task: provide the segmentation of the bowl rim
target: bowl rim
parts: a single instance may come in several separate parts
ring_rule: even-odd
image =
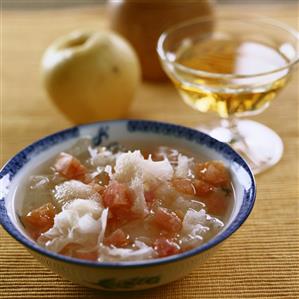
[[[225,14],[225,15],[208,16],[204,16],[181,22],[170,27],[160,34],[157,44],[156,49],[161,62],[171,65],[184,72],[190,74],[197,76],[201,76],[209,78],[234,79],[240,79],[255,78],[269,75],[281,72],[282,71],[290,69],[299,62],[299,48],[298,44],[299,40],[299,33],[296,29],[289,25],[285,23],[269,17],[265,17],[258,15],[249,15],[243,14],[239,16],[229,15]],[[177,62],[169,60],[163,46],[169,34],[173,33],[178,30],[187,26],[198,24],[209,21],[216,21],[218,20],[239,21],[239,22],[256,24],[260,23],[261,26],[266,25],[271,26],[275,29],[279,29],[290,35],[297,40],[296,53],[296,57],[294,58],[283,66],[270,71],[263,72],[252,74],[243,74],[221,73],[215,73],[207,71],[196,69],[189,67]]]
[[[40,143],[50,141],[58,137],[58,142],[52,143],[42,151],[48,150],[53,145],[66,141],[66,139],[60,139],[63,135],[67,138],[76,138],[80,137],[79,132],[80,128],[90,127],[100,125],[119,124],[128,126],[130,123],[137,126],[152,125],[160,127],[165,129],[170,128],[175,132],[180,130],[193,136],[194,140],[202,139],[207,141],[212,146],[216,144],[221,145],[222,151],[231,155],[234,157],[233,161],[238,163],[246,172],[250,180],[250,187],[244,192],[241,206],[239,211],[229,226],[209,241],[200,246],[188,251],[175,255],[163,258],[139,261],[117,262],[105,262],[89,261],[65,256],[45,249],[38,245],[35,241],[31,240],[21,233],[17,227],[13,224],[8,215],[5,204],[5,195],[0,200],[0,223],[5,230],[15,239],[29,250],[59,261],[85,267],[102,268],[116,269],[139,268],[158,266],[183,260],[187,258],[192,257],[214,247],[229,237],[245,222],[252,210],[255,202],[256,192],[256,185],[254,176],[248,165],[240,155],[233,150],[230,146],[215,139],[204,133],[194,129],[179,125],[159,121],[120,119],[122,120],[115,120],[101,121],[75,126],[46,136],[32,143],[21,150],[4,164],[0,171],[0,182],[4,176],[8,175],[12,166],[14,172],[11,178],[20,171],[21,168],[31,160],[22,159],[24,152],[35,149]],[[18,170],[14,170],[14,160],[21,158],[21,164]],[[151,131],[155,134],[162,135],[161,132]],[[0,184],[0,190],[4,187]],[[200,144],[206,144],[202,142],[197,142]],[[184,137],[178,136],[179,139]]]

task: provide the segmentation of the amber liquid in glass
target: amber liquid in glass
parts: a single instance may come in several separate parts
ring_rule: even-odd
[[[286,83],[289,76],[289,70],[285,69],[278,72],[272,72],[287,65],[288,61],[279,51],[265,44],[252,41],[221,39],[210,39],[190,45],[183,44],[176,54],[176,61],[182,65],[197,70],[215,74],[223,74],[219,77],[211,77],[199,74],[192,75],[180,70],[177,72],[180,79],[174,78],[173,79],[185,102],[193,108],[202,112],[214,111],[224,118],[234,115],[241,116],[251,114],[255,114],[267,107],[269,103]],[[250,75],[253,77],[247,78],[229,78],[225,76],[230,74],[239,75]],[[264,76],[255,76],[256,74],[267,73],[271,73]]]

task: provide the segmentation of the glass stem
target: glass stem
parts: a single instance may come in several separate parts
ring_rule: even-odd
[[[231,138],[229,142],[228,143],[232,145],[238,142],[240,142],[246,145],[246,142],[244,138],[239,131],[238,126],[238,122],[237,118],[233,116],[229,116],[228,118],[223,118],[221,121],[221,126],[230,131],[231,133]]]
[[[228,143],[240,154],[246,159],[249,161],[253,168],[255,168],[255,166],[262,165],[266,162],[262,160],[253,152],[252,152],[251,148],[246,139],[246,136],[243,136],[240,131],[238,127],[238,121],[236,117],[232,116],[229,117],[221,120],[221,126],[230,131],[231,133],[231,137],[229,142]]]

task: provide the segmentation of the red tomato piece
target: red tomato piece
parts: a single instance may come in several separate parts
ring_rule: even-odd
[[[178,233],[182,228],[182,222],[180,218],[173,212],[169,212],[167,209],[163,208],[158,208],[153,218],[153,223],[161,229],[165,231],[170,234]]]
[[[211,161],[203,163],[198,163],[195,168],[195,172],[198,178],[217,187],[226,187],[230,185],[230,175],[228,171],[223,164],[223,163],[216,161]]]
[[[202,198],[201,199],[202,202],[205,203],[207,210],[208,213],[217,216],[221,216],[225,214],[225,210],[226,212],[228,207],[228,202],[229,202],[225,195],[220,192],[213,192],[213,193],[206,197]]]
[[[71,155],[66,153],[62,152],[57,159],[54,165],[55,170],[63,176],[68,179],[73,179],[84,180],[87,172],[86,166],[82,165],[80,161]]]
[[[133,203],[131,193],[128,186],[124,184],[114,181],[107,187],[103,194],[103,200],[105,207],[109,207],[112,211],[114,209],[126,207],[127,208],[131,208]]]
[[[153,249],[154,247],[154,249],[157,253],[159,257],[164,257],[172,255],[177,254],[180,252],[180,246],[176,243],[166,238],[158,238],[154,243]]]
[[[194,185],[192,181],[190,179],[182,178],[176,178],[172,180],[172,183],[174,187],[178,192],[183,193],[189,195],[194,195],[196,194],[196,190]]]
[[[193,196],[202,196],[206,195],[212,191],[213,191],[214,187],[210,184],[204,181],[196,179],[176,178],[172,180],[172,183],[176,190],[181,193]]]
[[[107,237],[105,239],[104,244],[110,246],[108,245],[112,245],[116,247],[124,247],[128,245],[129,243],[129,237],[128,235],[124,233],[122,229],[117,229]]]
[[[196,195],[199,196],[204,196],[208,194],[214,190],[214,187],[210,184],[202,180],[194,179],[193,178],[192,183],[196,191]]]
[[[133,201],[133,195],[131,191],[127,185],[113,181],[105,190],[102,195],[104,206],[109,208],[109,213],[108,224],[111,229],[116,229],[120,226],[131,220],[136,219],[138,215],[132,211]]]
[[[155,192],[151,190],[147,191],[145,191],[144,194],[145,200],[148,206],[151,207],[152,207],[153,203],[154,203],[156,198],[155,197]]]
[[[29,212],[26,216],[22,217],[22,221],[24,225],[27,229],[32,237],[36,239],[43,233],[50,229],[54,224],[54,219],[56,212],[55,207],[52,203],[47,203],[40,207]]]

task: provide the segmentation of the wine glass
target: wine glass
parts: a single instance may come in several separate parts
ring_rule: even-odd
[[[223,16],[214,18],[200,18],[179,24],[162,33],[158,41],[157,49],[163,68],[174,83],[185,102],[193,108],[204,113],[211,111],[216,112],[220,118],[219,120],[199,128],[221,141],[228,143],[246,159],[251,166],[254,173],[259,173],[278,163],[283,153],[283,144],[279,136],[272,130],[264,125],[254,121],[242,119],[240,117],[255,115],[260,113],[268,107],[271,101],[286,84],[295,65],[298,61],[298,45],[299,35],[297,31],[279,22],[267,18],[234,17]]]

